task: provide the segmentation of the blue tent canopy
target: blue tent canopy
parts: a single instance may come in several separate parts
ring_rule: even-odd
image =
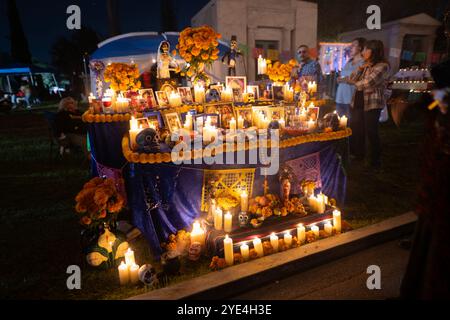
[[[17,63],[13,63],[13,64],[4,65],[0,65],[0,75],[13,75],[41,73],[53,73],[53,71],[49,69],[39,67],[34,65],[30,65]]]
[[[123,57],[156,54],[158,50],[159,46],[162,41],[169,41],[172,50],[175,49],[178,43],[179,33],[173,33],[159,34],[150,32],[148,33],[135,33],[126,35],[122,35],[105,41],[105,42],[99,44],[99,48],[91,55],[91,59],[100,60],[117,57]],[[230,49],[221,41],[219,45],[220,54],[222,55]]]

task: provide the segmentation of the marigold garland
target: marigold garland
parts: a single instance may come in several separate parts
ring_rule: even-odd
[[[291,60],[286,64],[282,64],[279,62],[275,62],[272,66],[272,62],[268,61],[267,70],[267,75],[269,79],[275,82],[286,82],[290,81],[291,77],[292,70],[297,66],[297,62],[295,60]]]
[[[115,91],[129,91],[127,90],[136,91],[141,88],[141,82],[139,81],[140,73],[138,68],[136,64],[131,64],[131,65],[123,63],[113,63],[108,65],[104,73],[104,77],[105,81],[110,83],[110,87]]]

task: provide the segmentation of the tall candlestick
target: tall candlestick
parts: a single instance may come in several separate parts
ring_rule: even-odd
[[[123,286],[129,283],[130,279],[129,271],[129,267],[126,265],[124,261],[123,260],[118,268],[119,275],[120,285]]]
[[[194,90],[194,95],[196,104],[197,103],[205,103],[205,89],[203,86],[199,85],[195,85]]]
[[[131,284],[137,284],[139,281],[139,266],[135,264],[134,264],[130,266],[129,267],[130,280]]]
[[[297,228],[297,236],[299,244],[304,244],[306,239],[306,227],[305,229],[304,225],[300,224]]]
[[[227,213],[224,218],[224,231],[227,233],[231,233],[232,231],[232,219],[233,217],[230,212],[227,212]]]
[[[253,240],[253,245],[255,250],[257,254],[260,258],[264,256],[264,252],[261,240],[258,238],[257,238]]]
[[[233,241],[227,234],[226,237],[224,240],[224,246],[225,260],[228,266],[232,266],[234,263],[234,258]]]
[[[286,247],[289,248],[292,246],[292,234],[291,236],[290,232],[286,232],[284,236],[284,242]]]
[[[270,240],[272,247],[274,251],[274,252],[278,252],[279,243],[279,239],[278,236],[276,236],[273,232],[271,236],[270,235]]]
[[[260,55],[258,59],[258,75],[263,75],[267,73],[267,63],[265,59]]]
[[[248,195],[247,191],[243,191],[241,194],[241,211],[243,212],[247,212],[248,210],[249,204],[248,199]]]
[[[333,224],[337,234],[341,233],[341,212],[338,210],[334,210],[333,215]]]
[[[214,214],[214,225],[216,230],[222,230],[223,228],[223,213],[221,209],[219,208],[217,208]]]
[[[135,258],[134,251],[129,248],[128,249],[126,253],[125,251],[125,261],[127,266],[130,266],[135,264]]]
[[[249,256],[249,246],[247,244],[243,244],[243,246],[242,244],[240,248],[241,254],[242,256],[244,261],[249,261],[250,257]]]

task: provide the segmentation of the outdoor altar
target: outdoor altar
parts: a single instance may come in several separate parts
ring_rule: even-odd
[[[117,193],[122,195],[132,215],[132,223],[145,237],[155,259],[171,260],[186,257],[195,262],[202,255],[213,257],[212,266],[228,265],[284,250],[339,233],[343,230],[339,206],[345,202],[346,177],[343,165],[347,156],[348,139],[352,132],[347,126],[347,118],[326,110],[326,101],[316,100],[317,84],[313,82],[290,82],[290,75],[297,62],[291,60],[285,64],[258,58],[258,72],[268,80],[248,85],[246,77],[231,75],[222,83],[211,83],[204,72],[207,65],[218,59],[218,35],[211,28],[203,27],[198,30],[189,28],[180,34],[178,54],[190,63],[182,67],[176,63],[168,49],[168,43],[161,44],[158,65],[158,74],[164,84],[158,88],[141,88],[138,66],[116,63],[107,66],[91,63],[103,80],[110,83],[110,89],[89,96],[90,109],[82,116],[88,127],[94,175],[111,179],[116,182]],[[191,86],[176,86],[166,80],[171,68],[190,80]],[[235,38],[227,54],[229,71],[233,74],[233,60],[239,57]]]

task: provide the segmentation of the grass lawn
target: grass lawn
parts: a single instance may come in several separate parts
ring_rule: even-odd
[[[30,112],[19,112],[8,115],[0,115],[0,190],[2,197],[0,212],[0,239],[2,247],[1,257],[0,299],[121,299],[146,292],[142,287],[119,289],[116,270],[100,271],[87,268],[80,252],[80,228],[74,212],[74,197],[89,178],[88,165],[76,154],[63,161],[50,161],[47,124],[38,110]],[[376,175],[366,172],[361,164],[352,164],[348,170],[348,189],[347,204],[343,211],[346,218],[354,227],[361,227],[409,211],[413,208],[417,183],[418,143],[422,135],[422,122],[411,122],[398,129],[390,122],[382,126],[385,173]],[[66,268],[70,265],[82,265],[82,291],[68,291],[66,287]],[[144,239],[139,239],[132,245],[135,250],[137,262],[152,262]],[[172,281],[178,281],[206,273],[209,261],[205,260],[196,271],[191,264],[183,266],[186,275]]]

